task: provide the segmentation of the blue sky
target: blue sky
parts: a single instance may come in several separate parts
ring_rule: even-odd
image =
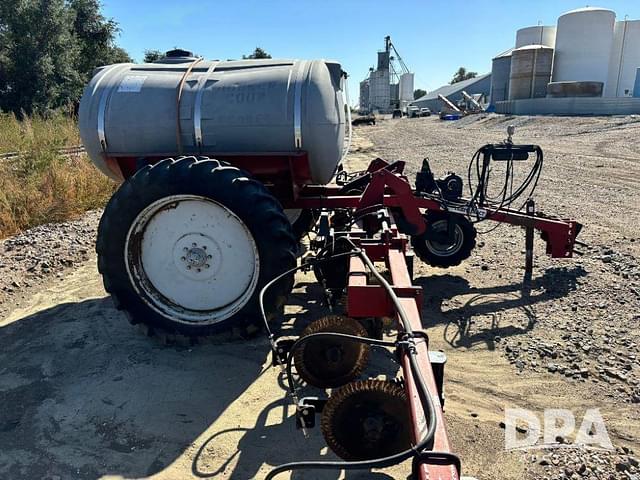
[[[513,46],[517,28],[539,24],[555,24],[558,16],[566,11],[585,6],[585,1],[567,0],[452,0],[396,1],[328,0],[320,1],[296,0],[179,0],[103,0],[105,15],[116,20],[122,30],[118,41],[137,61],[141,60],[145,49],[167,50],[177,46],[192,51],[209,59],[239,58],[259,45],[275,57],[294,58],[329,58],[339,60],[350,75],[351,103],[357,101],[357,85],[376,61],[376,51],[384,47],[384,35],[390,35],[400,54],[416,76],[415,87],[432,90],[449,81],[459,66],[481,73],[490,72],[492,56]],[[606,7],[615,11],[618,18],[640,19],[640,0],[605,0],[588,5]]]

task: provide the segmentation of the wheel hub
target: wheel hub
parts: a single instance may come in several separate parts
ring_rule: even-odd
[[[183,247],[184,255],[180,258],[185,264],[187,269],[197,268],[195,269],[210,268],[208,261],[212,259],[212,255],[208,254],[206,245],[199,246],[194,241],[191,248],[187,247]]]
[[[153,308],[175,321],[193,323],[210,324],[229,317],[239,310],[251,297],[256,287],[259,273],[259,258],[257,248],[251,233],[243,222],[227,207],[208,198],[189,195],[178,195],[164,198],[150,205],[138,216],[129,233],[127,247],[128,269],[134,285]]]

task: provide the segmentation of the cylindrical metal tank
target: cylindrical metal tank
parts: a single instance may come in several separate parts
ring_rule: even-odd
[[[107,157],[167,157],[182,154],[248,153],[308,151],[312,180],[321,184],[329,182],[343,154],[346,109],[344,76],[340,64],[322,60],[251,60],[220,62],[183,57],[164,60],[151,64],[117,64],[100,68],[85,89],[80,105],[79,116],[80,135],[90,158],[107,175],[116,177],[107,165]]]
[[[613,32],[615,20],[615,13],[607,9],[591,7],[587,7],[568,12],[559,17],[557,26],[554,61],[552,78],[553,82],[574,81],[584,81],[607,82],[610,55],[613,38]]]
[[[547,85],[550,80],[553,61],[553,48],[548,47],[541,45],[528,45],[513,50],[511,62],[509,86],[509,100],[525,99],[530,98],[542,98],[546,96],[547,90]]]
[[[605,96],[610,97],[632,96],[633,92],[636,70],[640,65],[640,20],[633,21],[620,21],[615,23],[613,41],[609,67],[609,76],[605,92]]]
[[[510,49],[493,58],[492,63],[490,101],[493,103],[501,101],[505,101],[509,99],[509,81],[512,57],[512,49]]]
[[[547,85],[547,97],[553,98],[576,97],[601,97],[603,93],[604,84],[601,82],[581,81],[577,82],[572,82],[552,82]]]
[[[414,73],[405,73],[400,75],[399,82],[399,97],[400,101],[405,101],[410,102],[414,100],[413,96],[414,90]]]
[[[545,26],[539,25],[519,29],[516,33],[516,39],[515,48],[519,48],[528,45],[542,45],[553,48],[555,46],[556,32],[556,26]]]

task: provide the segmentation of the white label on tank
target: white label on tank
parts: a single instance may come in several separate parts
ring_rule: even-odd
[[[121,81],[117,91],[119,94],[120,92],[127,93],[136,93],[140,92],[143,84],[147,77],[146,75],[127,75]]]

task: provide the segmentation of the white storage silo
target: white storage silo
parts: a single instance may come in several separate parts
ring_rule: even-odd
[[[409,102],[414,100],[413,96],[414,88],[414,73],[405,73],[400,75],[399,84],[399,101],[407,101]]]
[[[568,12],[559,17],[557,26],[554,61],[552,78],[554,82],[589,81],[602,82],[606,85],[608,79],[609,63],[612,44],[615,19],[615,13],[607,9],[592,7],[587,7]]]
[[[640,67],[640,20],[633,21],[620,21],[615,23],[613,42],[609,66],[609,73],[608,80],[605,91],[605,96],[612,97],[633,96],[634,82],[637,68]]]
[[[556,26],[545,26],[539,25],[519,29],[516,33],[516,39],[515,48],[519,48],[528,45],[541,45],[553,48],[555,46],[556,32]]]

